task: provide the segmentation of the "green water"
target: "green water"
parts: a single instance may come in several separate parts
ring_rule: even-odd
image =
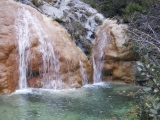
[[[94,85],[89,85],[85,87],[79,89],[69,90],[63,90],[57,91],[38,89],[31,89],[27,91],[23,92],[19,92],[9,95],[0,95],[0,120],[105,120],[108,118],[113,118],[113,117],[117,120],[125,120],[129,119],[124,116],[125,113],[132,107],[136,104],[133,97],[127,95],[131,92],[135,92],[134,93],[139,89],[136,87],[131,86],[127,85],[123,85],[110,83],[100,83],[102,84]],[[132,102],[133,106],[131,104]]]

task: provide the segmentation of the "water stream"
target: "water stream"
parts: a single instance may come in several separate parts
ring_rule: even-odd
[[[30,37],[29,24],[28,20],[29,20],[28,16],[30,15],[29,11],[22,9],[18,11],[18,16],[17,16],[18,18],[21,17],[21,19],[16,19],[15,26],[16,31],[17,35],[18,44],[19,58],[19,75],[20,73],[19,78],[19,89],[23,89],[27,88],[27,80],[26,76],[28,71],[28,67],[30,51],[29,49],[30,47]],[[23,13],[20,12],[25,12]]]
[[[82,78],[82,84],[83,86],[88,84],[88,78],[85,70],[83,66],[83,62],[80,60],[80,56],[78,56],[79,61],[80,71]]]
[[[31,43],[34,42],[32,38],[31,40],[33,33],[30,31],[37,31],[33,34],[36,34],[38,42],[38,44],[39,52],[40,52],[42,56],[42,60],[43,64],[42,68],[39,68],[39,73],[42,78],[42,82],[43,88],[50,89],[48,88],[55,89],[62,89],[63,84],[63,76],[59,74],[60,68],[60,64],[58,56],[56,56],[54,46],[57,46],[52,43],[51,45],[51,41],[49,38],[46,33],[47,33],[41,24],[42,24],[34,14],[30,13],[30,11],[29,11],[24,8],[19,8],[17,14],[17,18],[15,22],[15,28],[17,36],[18,47],[19,57],[19,71],[20,75],[19,80],[19,89],[24,89],[28,88],[27,83],[27,76],[29,71],[31,71],[31,68],[28,67],[30,62],[30,58],[29,57],[31,54],[31,49],[30,51],[31,45]],[[84,68],[83,67],[83,63],[80,59],[78,56],[80,68],[80,72],[82,77],[82,84],[84,85],[88,83],[88,80],[87,75]],[[68,75],[70,71],[68,69]],[[30,73],[31,75],[33,74],[31,73]],[[64,39],[66,38],[61,38]]]
[[[15,26],[17,37],[18,42],[19,60],[19,71],[20,75],[19,80],[19,89],[23,89],[27,88],[27,79],[26,77],[28,73],[28,65],[30,61],[29,57],[30,53],[31,41],[30,36],[32,35],[31,31],[33,28],[36,33],[38,38],[39,48],[39,52],[42,54],[43,68],[42,70],[39,70],[42,77],[42,79],[46,82],[43,82],[43,88],[51,88],[55,89],[59,88],[59,90],[62,86],[62,81],[59,76],[59,72],[60,68],[59,59],[55,54],[55,51],[53,45],[48,37],[45,32],[45,30],[41,25],[40,21],[37,19],[36,15],[31,14],[29,11],[24,8],[19,8],[17,15],[17,18],[15,22]]]
[[[88,80],[86,72],[84,68],[83,69],[83,64],[81,60],[79,60],[80,68],[81,75],[83,80],[82,81],[82,85],[84,85],[88,84]]]
[[[95,41],[97,43],[95,43],[92,55],[92,59],[94,71],[93,77],[94,81],[94,83],[102,82],[102,77],[101,79],[102,75],[103,63],[104,50],[107,44],[108,40],[107,36],[105,32],[106,31],[100,31],[102,32],[102,36],[97,38],[99,39]]]

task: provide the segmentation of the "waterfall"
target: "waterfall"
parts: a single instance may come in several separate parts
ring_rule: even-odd
[[[84,85],[88,84],[88,80],[86,72],[83,66],[83,62],[80,60],[80,56],[78,56],[80,68],[80,70],[82,78],[82,85]]]
[[[62,86],[62,80],[60,79],[59,72],[60,68],[59,59],[55,54],[55,50],[53,48],[53,42],[51,45],[51,42],[48,36],[46,35],[45,30],[42,26],[41,23],[36,16],[36,15],[31,14],[30,11],[29,11],[24,8],[19,8],[17,14],[17,18],[15,22],[15,26],[17,37],[19,57],[19,89],[23,89],[27,88],[27,83],[28,65],[30,61],[29,57],[30,53],[30,47],[31,47],[30,43],[32,42],[30,38],[32,35],[31,31],[31,27],[33,28],[36,33],[38,37],[39,47],[38,47],[41,54],[42,54],[43,66],[43,70],[39,70],[40,75],[41,73],[43,84],[43,88],[51,88],[55,89],[63,87]]]
[[[26,77],[28,70],[29,55],[30,53],[29,49],[30,45],[30,38],[29,27],[29,23],[27,18],[28,14],[28,12],[24,12],[24,15],[20,16],[22,15],[18,13],[18,18],[22,17],[20,18],[22,19],[17,19],[15,23],[15,27],[17,36],[18,43],[19,59],[19,75],[20,73],[19,82],[19,89],[23,89],[27,88],[27,79]],[[20,11],[21,10],[17,11],[20,12]]]
[[[94,70],[93,77],[94,83],[97,83],[102,81],[102,77],[101,79],[102,75],[103,63],[103,59],[105,47],[107,43],[108,39],[106,33],[104,31],[100,31],[102,32],[102,36],[101,37],[97,37],[99,38],[95,41],[96,43],[95,42],[94,47],[92,55],[93,68]]]

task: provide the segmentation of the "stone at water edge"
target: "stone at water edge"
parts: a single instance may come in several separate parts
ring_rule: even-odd
[[[99,27],[96,33],[96,38],[93,43],[93,50],[92,55],[93,53],[96,61],[98,56],[98,55],[94,53],[94,51],[98,51],[98,46],[102,46],[100,45],[100,41],[102,41],[102,39],[107,39],[103,51],[103,58],[100,58],[100,63],[103,63],[102,72],[102,80],[105,81],[121,81],[127,83],[132,83],[135,78],[135,57],[132,53],[131,55],[130,46],[129,47],[123,45],[129,41],[129,39],[126,33],[125,32],[125,28],[126,30],[127,26],[122,24],[117,25],[117,21],[113,20],[106,19],[103,24]]]
[[[51,41],[52,45],[56,46],[55,51],[56,56],[59,58],[60,64],[60,69],[59,73],[61,76],[59,77],[63,80],[63,84],[62,88],[81,87],[82,85],[82,76],[80,70],[79,59],[83,62],[83,66],[89,79],[91,75],[92,71],[92,68],[87,58],[83,53],[73,42],[68,34],[58,23],[54,22],[46,17],[46,16],[41,15],[38,11],[28,6],[18,3],[11,1],[1,0],[3,1],[0,1],[0,36],[0,93],[9,93],[13,92],[17,89],[18,85],[19,73],[18,68],[19,64],[18,60],[17,41],[15,28],[14,24],[15,24],[17,10],[20,8],[24,8],[28,10],[33,14],[36,15],[37,18],[40,22],[43,27],[44,31],[47,35],[47,39]],[[43,77],[39,75],[39,70],[43,69],[42,62],[42,57],[40,52],[39,51],[38,46],[39,44],[37,40],[37,34],[33,26],[29,26],[29,31],[32,33],[30,37],[31,41],[30,56],[30,62],[28,67],[30,72],[37,73],[36,76],[27,76],[28,85],[31,87],[42,87],[41,83],[46,81],[41,81],[41,77]]]

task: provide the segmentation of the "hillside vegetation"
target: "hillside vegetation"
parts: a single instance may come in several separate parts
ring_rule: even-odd
[[[107,18],[116,19],[119,23],[123,23],[128,24],[129,28],[127,29],[127,33],[130,37],[130,42],[125,44],[126,46],[130,45],[132,50],[133,54],[138,55],[137,58],[137,77],[134,84],[138,84],[148,87],[135,95],[135,97],[138,102],[138,107],[135,107],[135,110],[131,111],[131,115],[136,115],[132,117],[138,117],[138,119],[143,120],[159,120],[160,118],[160,0],[82,0],[85,2],[89,4],[93,7],[95,8]],[[142,96],[141,92],[146,95]]]

